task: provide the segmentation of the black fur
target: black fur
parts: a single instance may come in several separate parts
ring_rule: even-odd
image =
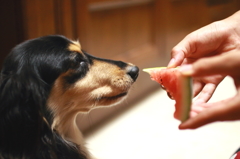
[[[57,78],[64,81],[60,84],[62,90],[70,88],[77,81],[84,77],[90,69],[93,64],[94,66],[94,61],[99,61],[116,65],[118,70],[122,70],[132,79],[127,82],[132,84],[136,79],[138,75],[138,67],[119,61],[115,61],[97,58],[83,51],[71,49],[72,44],[77,47],[73,42],[62,36],[52,35],[30,40],[16,46],[7,57],[4,62],[0,77],[0,159],[87,159],[89,155],[84,152],[82,146],[63,139],[61,134],[52,128],[54,114],[47,104],[50,93]],[[124,89],[124,92],[112,97],[113,99],[121,97],[127,94]],[[107,98],[111,100],[111,96]],[[120,81],[124,79],[119,78]]]
[[[52,115],[45,105],[52,85],[58,76],[62,73],[73,67],[77,67],[79,65],[79,61],[84,61],[79,53],[78,58],[71,59],[72,52],[66,49],[71,41],[61,36],[47,36],[36,39],[27,41],[15,47],[6,59],[3,66],[0,77],[0,158],[3,159],[59,159],[86,159],[86,155],[82,152],[79,151],[79,147],[73,143],[70,144],[65,142],[58,133],[51,129]],[[76,78],[68,79],[69,83],[72,83],[77,77],[79,80],[80,75],[75,72]],[[87,66],[83,66],[81,72],[87,72]]]

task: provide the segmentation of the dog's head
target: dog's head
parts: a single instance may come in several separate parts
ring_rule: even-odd
[[[118,103],[120,101],[127,95],[129,90],[133,83],[136,79],[138,75],[138,68],[134,65],[125,63],[120,61],[116,61],[98,58],[88,54],[81,50],[80,44],[76,42],[72,42],[68,41],[67,50],[69,50],[65,53],[68,58],[68,66],[67,70],[62,71],[55,80],[52,88],[50,96],[48,100],[48,105],[52,110],[57,111],[60,109],[77,112],[76,111],[86,112],[96,107],[101,106],[107,106]]]
[[[38,128],[42,125],[46,124],[53,128],[59,124],[59,120],[65,120],[79,112],[87,112],[92,109],[99,106],[108,106],[119,102],[127,95],[131,86],[138,76],[138,68],[134,65],[122,62],[98,58],[91,55],[82,50],[80,45],[77,41],[72,41],[62,36],[47,36],[27,41],[15,47],[6,59],[3,66],[1,73],[0,89],[1,93],[0,98],[0,125],[5,125],[4,121],[10,119],[13,124],[18,124],[18,126],[13,125],[8,128],[6,127],[4,131],[0,131],[0,136],[6,136],[8,131],[10,133],[18,128],[21,129],[21,125],[28,124],[28,120],[31,122],[32,126]],[[17,138],[27,135],[25,130],[18,131]],[[38,142],[34,137],[28,136],[32,142]],[[1,138],[2,143],[7,143],[4,138]],[[39,132],[35,132],[37,135]]]

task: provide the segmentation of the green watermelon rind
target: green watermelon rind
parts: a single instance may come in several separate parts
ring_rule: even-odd
[[[181,79],[181,84],[180,84],[182,88],[180,89],[182,90],[186,90],[181,92],[184,94],[182,95],[183,99],[181,104],[183,105],[182,110],[181,108],[180,118],[181,122],[184,122],[189,119],[189,114],[191,109],[193,93],[192,84],[192,78],[187,76],[183,76],[182,74]]]
[[[181,107],[180,114],[180,121],[183,122],[184,122],[189,119],[189,114],[191,109],[193,93],[192,84],[192,77],[182,75],[180,79],[181,85],[180,83],[181,88],[180,89],[185,91],[182,91],[183,95],[181,96],[183,97],[181,105],[183,105],[183,107]],[[162,69],[166,69],[168,67],[156,67],[152,68],[146,68],[142,70],[150,74],[151,71],[156,70]],[[179,67],[175,68],[178,69],[178,68]]]

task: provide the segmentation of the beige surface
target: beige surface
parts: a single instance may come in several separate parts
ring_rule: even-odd
[[[228,159],[233,152],[240,146],[240,122],[221,122],[210,124],[195,130],[186,130],[182,131],[178,130],[179,121],[172,118],[174,101],[170,100],[164,92],[160,90],[151,94],[139,103],[135,105],[130,109],[109,122],[87,136],[86,141],[91,152],[95,156],[99,159]],[[225,98],[234,95],[235,91],[231,79],[227,78],[220,86],[212,99],[212,101]]]

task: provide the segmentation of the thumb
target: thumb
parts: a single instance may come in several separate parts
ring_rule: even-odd
[[[194,117],[191,118],[185,122],[179,125],[179,129],[194,129],[213,122],[218,121],[226,121],[237,120],[239,119],[240,109],[240,101],[239,96],[236,95],[235,97],[231,98],[221,101],[213,103],[208,103],[202,104],[202,107],[204,107],[204,110]]]
[[[239,66],[240,60],[240,52],[235,52],[229,52],[221,54],[216,56],[203,58],[198,60],[194,63],[190,65],[185,65],[180,68],[181,73],[188,76],[204,76],[220,74],[223,75],[237,75],[239,74],[240,64]]]

